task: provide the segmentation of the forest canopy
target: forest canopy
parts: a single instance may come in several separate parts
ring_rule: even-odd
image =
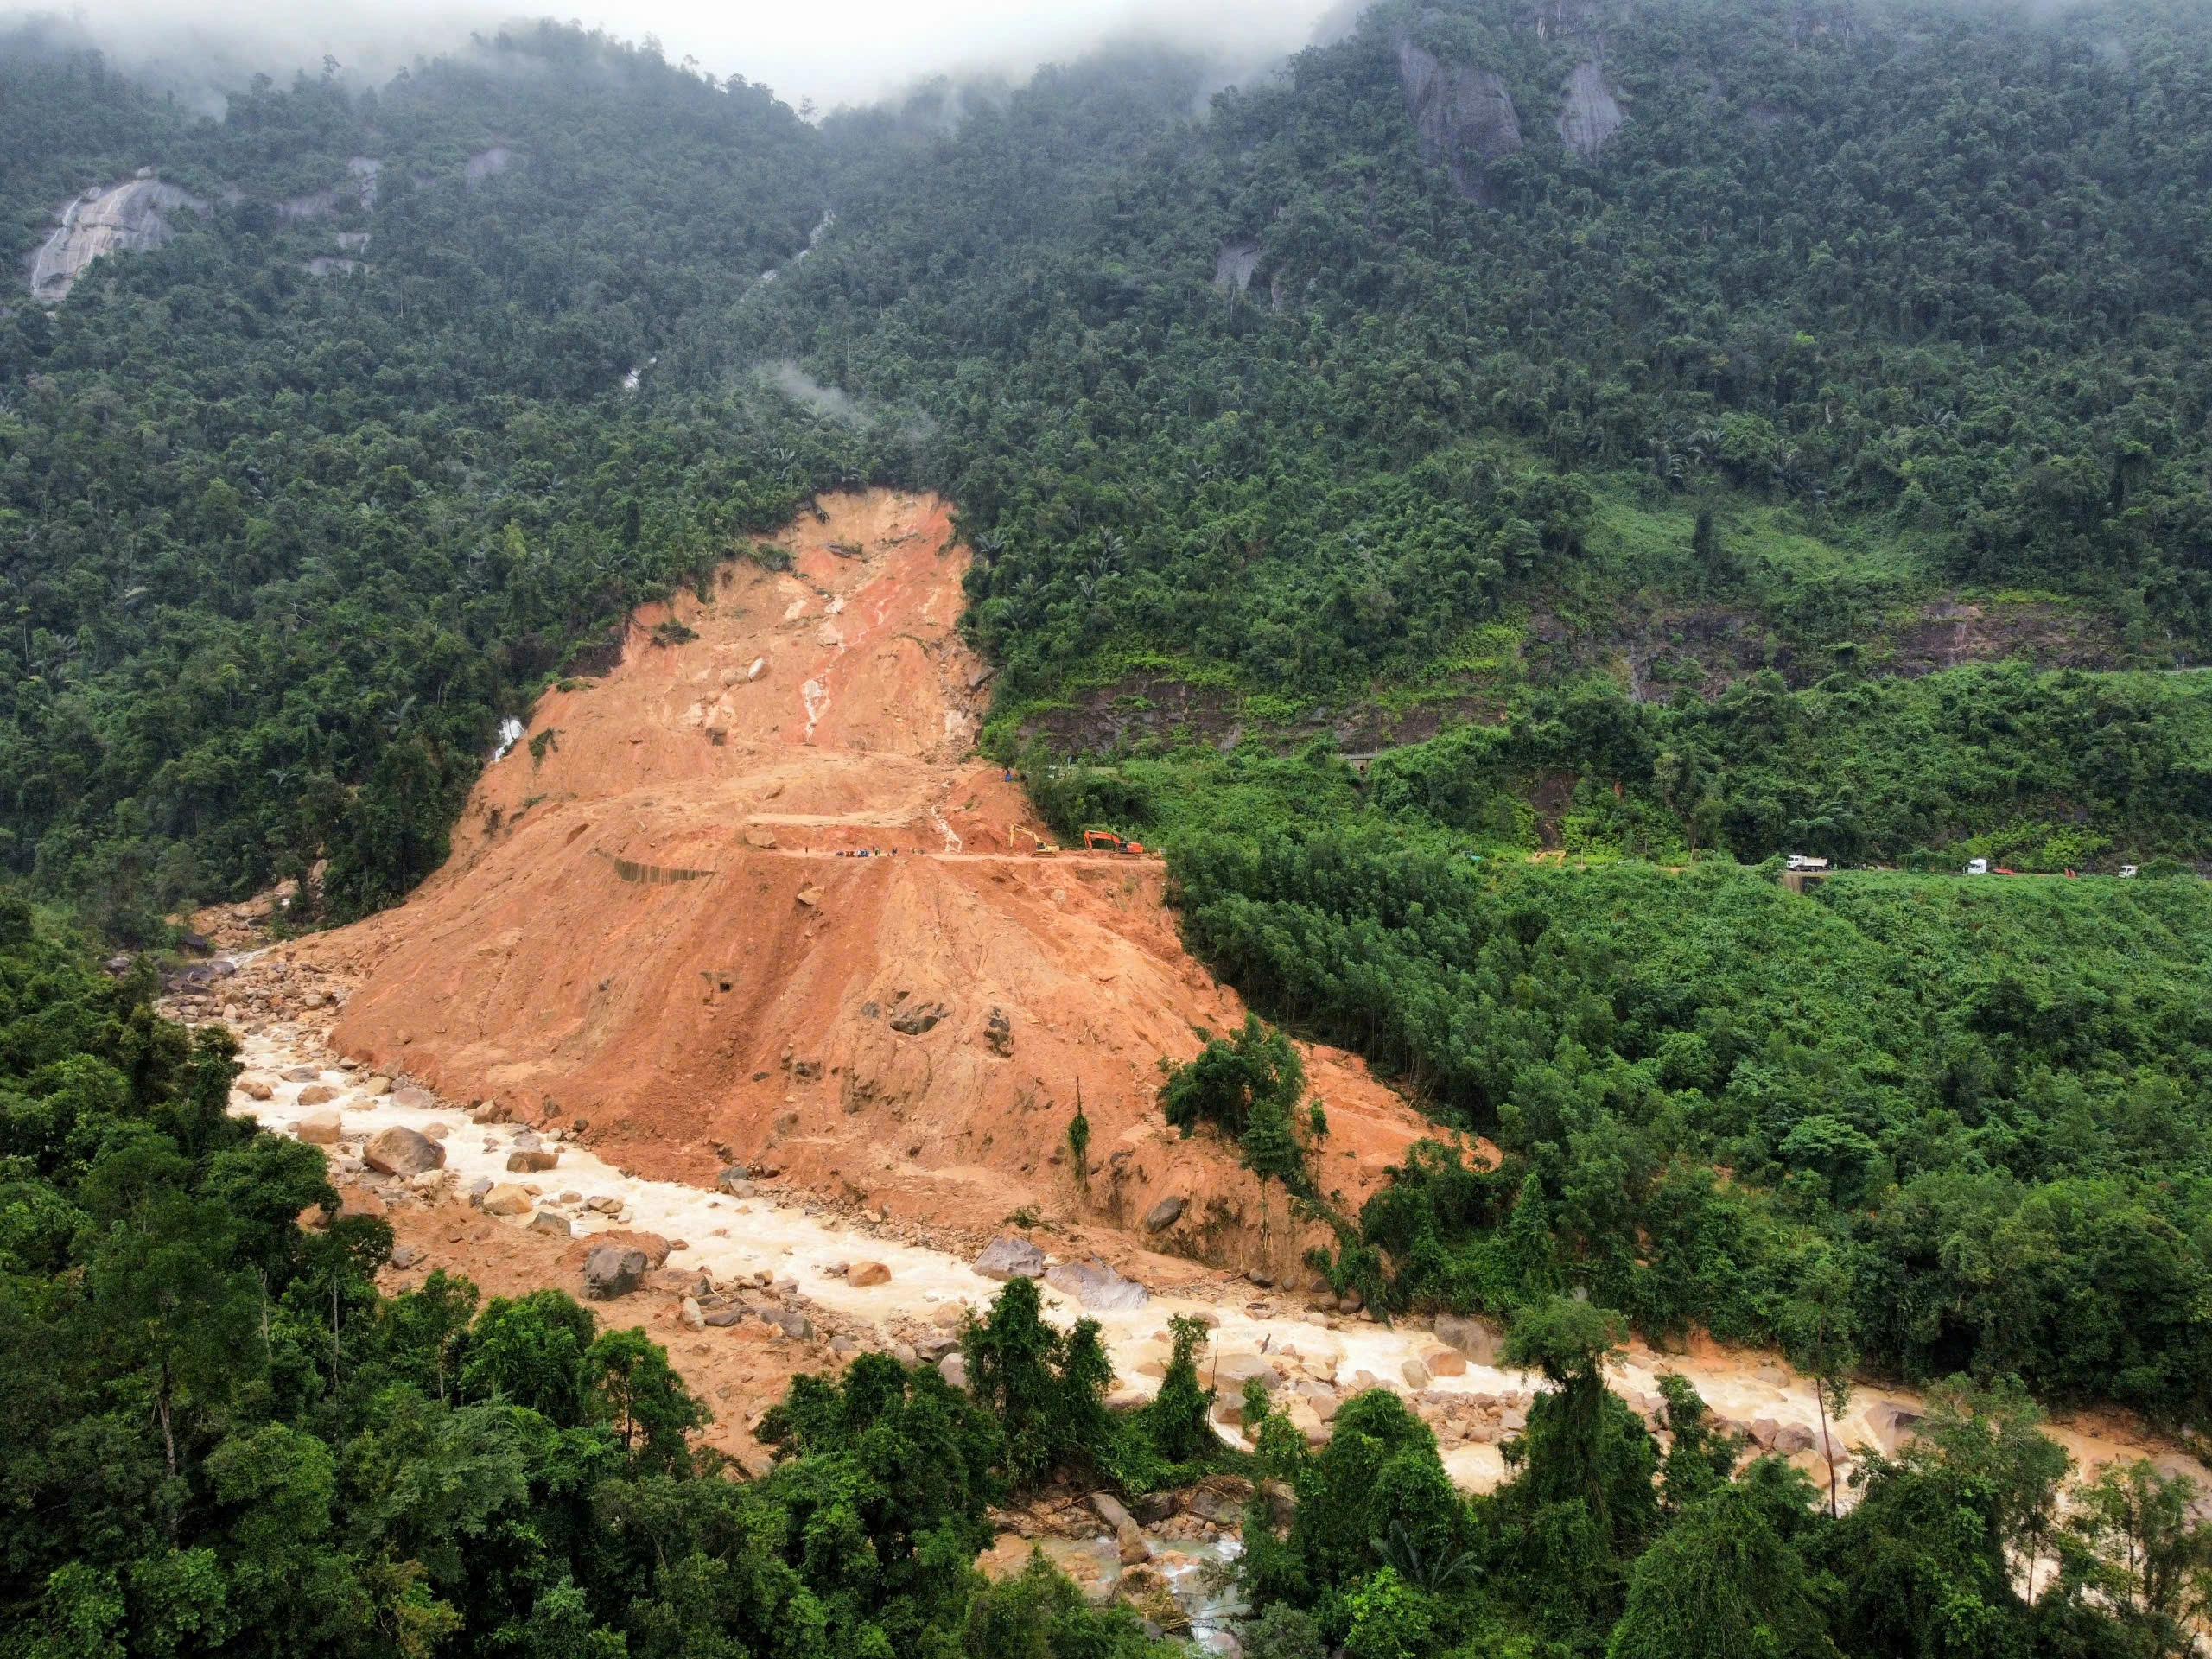
[[[0,42],[0,243],[27,257],[69,195],[149,169],[206,207],[175,207],[167,246],[95,262],[58,307],[18,304],[0,322],[0,557],[10,671],[0,690],[0,861],[141,938],[181,898],[243,893],[321,863],[334,915],[389,903],[432,868],[493,730],[563,667],[589,666],[630,603],[700,574],[818,490],[866,481],[943,489],[960,503],[974,549],[972,637],[998,664],[999,733],[1134,671],[1221,688],[1260,721],[1376,696],[1466,714],[1526,683],[1554,685],[1627,652],[1640,701],[1776,670],[1794,690],[1835,671],[1925,666],[1912,643],[1946,605],[2086,668],[2178,665],[2207,648],[2208,508],[2202,308],[2204,14],[2196,6],[1776,9],[1709,0],[1617,16],[1595,4],[1544,29],[1494,0],[1372,7],[1352,34],[1205,101],[1204,61],[1150,48],[1103,52],[1007,89],[943,84],[810,125],[762,89],[572,29],[520,26],[372,89],[335,72],[240,87],[212,120],[129,79],[49,26]],[[1433,119],[1443,84],[1495,92],[1496,130]]]

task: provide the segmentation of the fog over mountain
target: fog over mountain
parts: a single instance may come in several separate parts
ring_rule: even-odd
[[[982,73],[1023,76],[1039,63],[1072,56],[1110,36],[1140,35],[1219,51],[1230,73],[1245,72],[1304,45],[1331,6],[1326,0],[1211,0],[1196,6],[1164,0],[835,0],[801,8],[755,0],[719,5],[702,0],[647,0],[577,10],[575,20],[628,39],[657,39],[671,61],[690,60],[719,78],[736,74],[824,111],[877,98],[936,73]],[[214,107],[225,88],[257,72],[281,76],[334,59],[349,79],[370,85],[422,56],[437,54],[508,20],[514,8],[474,1],[394,0],[391,4],[296,8],[263,0],[207,0],[182,8],[157,0],[95,0],[66,14],[119,64]]]

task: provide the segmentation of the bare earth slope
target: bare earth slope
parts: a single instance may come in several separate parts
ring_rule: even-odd
[[[1163,868],[1152,859],[1009,851],[1008,831],[1029,817],[1020,789],[970,756],[982,666],[954,633],[966,561],[941,501],[880,492],[830,499],[780,539],[796,560],[787,574],[734,562],[706,604],[690,595],[635,617],[618,668],[542,700],[524,740],[486,772],[456,832],[451,861],[403,907],[313,943],[311,954],[359,982],[334,1037],[343,1052],[464,1099],[497,1099],[513,1117],[551,1117],[637,1171],[706,1183],[723,1162],[747,1162],[917,1216],[984,1225],[1021,1208],[1134,1227],[1164,1198],[1185,1199],[1183,1215],[1152,1242],[1226,1264],[1289,1272],[1298,1255],[1279,1189],[1267,1201],[1219,1141],[1174,1137],[1153,1105],[1161,1057],[1180,1060],[1243,1011],[1182,949],[1162,900]],[[1355,1207],[1424,1125],[1350,1056],[1309,1050],[1309,1074],[1330,1115],[1322,1185]],[[1091,1129],[1090,1166],[1079,1185],[1065,1148],[1078,1086]]]

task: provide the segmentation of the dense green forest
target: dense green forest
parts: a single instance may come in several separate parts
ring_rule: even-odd
[[[1215,1439],[1195,1360],[1204,1326],[1182,1319],[1157,1401],[1126,1417],[1103,1408],[1109,1372],[1093,1324],[1046,1325],[1033,1281],[1015,1279],[963,1335],[969,1390],[881,1353],[860,1356],[836,1377],[803,1376],[760,1426],[778,1461],[753,1480],[693,1441],[707,1414],[642,1330],[611,1330],[558,1290],[491,1300],[442,1272],[392,1297],[373,1282],[393,1243],[385,1220],[339,1213],[320,1152],[227,1115],[234,1045],[218,1027],[190,1034],[152,1012],[150,972],[116,982],[11,892],[0,894],[0,1382],[11,1405],[0,1428],[0,1653],[30,1659],[173,1656],[516,1654],[524,1658],[1146,1659],[1169,1652],[1127,1607],[1096,1608],[1039,1556],[1023,1574],[988,1586],[970,1563],[994,1535],[988,1505],[1066,1479],[1136,1493],[1224,1467],[1255,1479],[1237,1586],[1245,1651],[1268,1659],[1408,1659],[1424,1655],[2177,1655],[2212,1573],[2212,1525],[2189,1523],[2190,1488],[2141,1464],[2068,1487],[2068,1460],[2017,1392],[1953,1389],[1902,1456],[1870,1455],[1859,1502],[1839,1520],[1802,1473],[1714,1430],[1693,1390],[1670,1382],[1666,1450],[1602,1382],[1618,1316],[1558,1295],[1529,1302],[1512,1328],[1513,1358],[1548,1375],[1502,1488],[1471,1499],[1452,1488],[1429,1430],[1386,1389],[1347,1401],[1317,1452],[1252,1383],[1243,1402],[1251,1454]],[[2036,1574],[2032,1602],[2017,1587],[2016,1560]]]
[[[1206,63],[1154,50],[1102,54],[1014,87],[944,85],[810,125],[763,89],[569,29],[519,29],[371,89],[335,73],[240,88],[218,119],[133,83],[48,26],[0,45],[0,252],[28,257],[68,194],[149,168],[204,201],[163,249],[97,262],[59,308],[19,303],[0,322],[0,578],[8,588],[0,859],[130,936],[183,897],[246,892],[325,858],[334,914],[388,903],[428,871],[493,730],[638,598],[687,579],[817,490],[864,480],[947,490],[972,531],[973,637],[1001,666],[999,733],[1138,671],[1220,688],[1260,725],[1370,698],[1465,715],[1610,664],[1625,632],[1657,633],[1633,671],[1640,701],[1772,668],[1793,688],[1893,664],[1937,597],[2055,623],[2084,666],[2171,666],[2211,650],[2202,320],[2205,16],[2198,7],[1782,9],[1720,0],[1618,16],[1593,4],[1545,22],[1484,3],[1372,8],[1352,35],[1205,103]],[[1571,83],[1625,120],[1561,130]],[[2164,821],[2144,851],[2194,851],[2192,827]],[[1699,654],[1700,623],[1725,622],[1730,660]],[[1758,858],[1789,819],[1720,842]],[[1440,120],[1484,94],[1495,120]]]
[[[1319,1267],[1387,1312],[1487,1309],[1550,1382],[1498,1493],[1453,1494],[1427,1430],[1387,1395],[1348,1403],[1318,1455],[1252,1401],[1255,1473],[1294,1489],[1296,1519],[1255,1507],[1242,1572],[1249,1654],[2171,1654],[2204,1599],[2209,1546],[2180,1487],[2124,1471],[2056,1507],[2063,1464],[2024,1400],[2114,1399],[2179,1426],[2212,1409],[2212,1033],[2206,1030],[2212,769],[2212,12],[2190,3],[2069,7],[1384,0],[1347,34],[1217,96],[1203,58],[1145,48],[806,121],[766,90],[569,27],[519,26],[372,88],[334,68],[240,87],[213,117],[130,79],[50,23],[0,39],[0,253],[27,261],[71,196],[150,170],[190,195],[165,246],[95,262],[60,303],[0,305],[0,863],[86,939],[0,905],[0,1354],[16,1409],[0,1434],[0,1651],[1129,1656],[1150,1639],[1045,1569],[988,1591],[968,1570],[993,1501],[1061,1474],[1137,1492],[1220,1461],[1189,1350],[1150,1413],[1109,1417],[1094,1339],[1046,1329],[1017,1293],[969,1337],[972,1398],[876,1357],[786,1402],[776,1473],[745,1483],[686,1441],[701,1413],[652,1345],[555,1295],[486,1303],[457,1281],[379,1300],[376,1223],[294,1220],[329,1195],[315,1158],[226,1118],[230,1053],[84,965],[91,940],[161,944],[174,907],[317,872],[327,919],[392,903],[430,871],[498,727],[556,675],[594,672],[629,606],[693,582],[821,492],[866,483],[945,491],[973,546],[968,634],[998,671],[987,738],[1065,833],[1106,822],[1166,847],[1191,945],[1285,1030],[1355,1047],[1499,1166],[1427,1147],[1358,1215],[1336,1209],[1298,1155],[1313,1103],[1268,1027],[1217,1041],[1165,1091],[1179,1126],[1228,1135],[1338,1230]],[[1848,1515],[1672,1401],[1663,1446],[1602,1389],[1600,1359],[1627,1326],[1778,1343],[1820,1376],[1961,1377],[1911,1451],[1871,1462]],[[1864,867],[1799,893],[1773,867],[1795,851]],[[1968,856],[2047,876],[1962,881]]]

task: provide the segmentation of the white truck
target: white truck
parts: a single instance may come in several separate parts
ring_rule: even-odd
[[[1989,867],[1987,859],[1984,857],[1975,857],[1968,861],[1964,873],[1968,875],[1982,875],[1988,874]]]

